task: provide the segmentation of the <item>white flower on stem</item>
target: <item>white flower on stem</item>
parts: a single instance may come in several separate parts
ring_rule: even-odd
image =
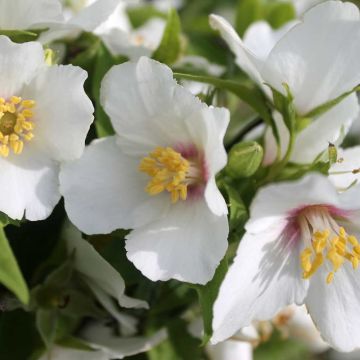
[[[343,191],[347,189],[353,185],[359,185],[360,181],[360,146],[357,146],[345,149],[337,148],[337,155],[338,159],[336,163],[332,165],[329,171],[329,178],[338,189],[338,190]]]
[[[91,32],[100,37],[113,55],[123,55],[127,56],[131,59],[137,59],[143,55],[150,56],[155,49],[159,46],[166,24],[165,20],[157,17],[149,20],[139,28],[133,29],[126,12],[127,3],[120,0],[91,0],[79,1],[73,0],[64,4],[64,21],[54,23],[47,32],[43,33],[40,37],[41,43],[48,43],[52,41],[69,37],[76,37],[83,31]]]
[[[61,190],[65,198],[66,209],[71,221],[87,234],[108,233],[119,228],[135,229],[126,237],[127,256],[144,275],[153,280],[166,280],[173,278],[184,281],[203,284],[210,280],[227,247],[228,224],[226,203],[215,184],[215,175],[225,166],[227,158],[222,142],[229,120],[229,112],[225,109],[206,106],[174,80],[172,72],[168,67],[143,56],[137,63],[126,63],[113,67],[105,77],[101,89],[102,104],[111,120],[117,136],[95,141],[89,146],[81,159],[64,167],[60,176]]]
[[[62,21],[62,11],[60,2],[57,0],[35,0],[37,1],[29,0],[0,0],[0,29],[5,30],[18,30],[35,29],[46,28],[49,23]]]
[[[360,346],[360,316],[358,310],[360,303],[358,291],[360,283],[359,271],[360,247],[357,238],[360,234],[359,221],[360,208],[359,199],[360,186],[339,195],[328,178],[318,174],[311,174],[300,181],[270,185],[260,190],[251,205],[250,218],[245,227],[246,232],[240,243],[235,260],[225,278],[214,306],[213,335],[212,342],[217,342],[227,339],[239,329],[250,324],[254,320],[269,320],[281,309],[290,304],[305,304],[324,340],[334,347],[343,351],[350,351]]]
[[[271,99],[272,95],[268,84],[285,95],[284,82],[288,85],[294,97],[294,105],[299,117],[303,117],[319,106],[353,89],[360,81],[360,73],[358,65],[358,60],[360,53],[360,25],[359,10],[354,4],[337,1],[327,1],[310,9],[304,16],[303,20],[297,24],[289,24],[282,30],[274,32],[264,23],[255,24],[256,28],[250,28],[245,37],[246,42],[241,40],[229,23],[224,19],[215,15],[210,16],[210,22],[214,29],[220,30],[222,36],[236,56],[236,62],[262,90]],[[359,107],[356,95],[352,94],[328,112],[320,116],[308,126],[298,133],[291,159],[292,162],[310,163],[322,152],[327,148],[329,141],[334,142],[341,136],[340,134],[347,131],[358,113]],[[286,148],[289,136],[285,126],[280,124],[279,128],[282,149]],[[268,144],[266,159],[268,164],[274,160],[276,148]],[[277,122],[282,122],[281,118]]]
[[[58,176],[60,163],[80,157],[85,146],[85,138],[93,118],[93,107],[82,86],[87,76],[86,71],[74,66],[49,66],[45,64],[43,47],[38,43],[32,42],[21,44],[15,44],[6,37],[0,35],[0,185],[2,192],[0,203],[0,210],[14,219],[40,220],[47,218],[60,198]]]

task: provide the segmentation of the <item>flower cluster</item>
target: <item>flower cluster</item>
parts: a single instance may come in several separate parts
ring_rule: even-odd
[[[360,349],[360,291],[360,145],[358,129],[360,108],[357,94],[360,82],[360,11],[354,3],[337,0],[314,1],[250,0],[236,1],[237,19],[226,19],[227,10],[218,6],[202,8],[187,0],[167,4],[163,1],[81,0],[0,0],[0,284],[0,303],[7,316],[0,317],[1,329],[16,321],[31,322],[33,340],[13,359],[118,359],[144,352],[153,360],[176,358],[252,359],[255,346],[260,353],[272,341],[301,343],[306,354],[333,351],[348,352]],[[11,358],[15,349],[4,350],[0,357]]]

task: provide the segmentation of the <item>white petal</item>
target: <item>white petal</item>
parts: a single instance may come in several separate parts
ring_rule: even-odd
[[[344,149],[338,148],[338,160],[342,159],[331,166],[329,173],[334,175],[330,175],[329,177],[333,184],[339,189],[346,189],[356,180],[358,185],[360,181],[360,173],[352,173],[353,170],[360,169],[360,146],[355,146],[355,147]]]
[[[76,161],[66,164],[62,167],[60,175],[61,192],[65,199],[65,207],[70,220],[80,229],[87,234],[102,233],[107,233],[120,228],[130,228],[141,225],[158,218],[164,214],[170,203],[168,194],[160,194],[152,198],[144,191],[148,180],[146,175],[138,172],[139,161],[124,155],[116,144],[116,137],[110,137],[102,140],[95,141],[85,149],[83,156]]]
[[[359,106],[356,94],[352,94],[352,95],[343,100],[342,102],[315,120],[306,128],[298,134],[291,158],[291,161],[304,164],[313,162],[318,155],[327,150],[329,143],[336,143],[337,141],[342,135],[347,133],[353,121],[359,115]]]
[[[93,105],[84,90],[84,83],[87,77],[87,73],[83,69],[71,65],[63,66],[54,65],[45,69],[36,76],[24,90],[23,96],[36,101],[36,105],[33,110],[34,115],[33,120],[36,127],[34,131],[35,135],[34,142],[45,152],[58,161],[67,161],[75,159],[81,156],[85,146],[85,139],[93,119]]]
[[[289,336],[295,340],[299,341],[305,344],[312,352],[317,353],[321,353],[325,351],[329,348],[329,345],[322,340],[319,332],[316,328],[314,323],[309,315],[305,305],[301,306],[292,305],[288,308],[293,312],[286,326],[289,332]]]
[[[360,33],[359,10],[354,4],[337,1],[327,1],[309,10],[304,17],[304,23],[295,26],[278,42],[271,52],[261,72],[265,81],[280,91],[285,92],[282,83],[287,83],[290,87],[297,110],[300,114],[304,114],[325,102],[333,99],[356,86],[360,81],[360,72],[358,68],[358,61],[360,54]]]
[[[119,3],[119,0],[97,0],[90,4],[90,5],[83,9],[76,15],[69,20],[68,24],[77,26],[80,28],[89,32],[94,30],[109,18],[111,14],[115,11]]]
[[[293,303],[301,303],[305,297],[308,283],[301,279],[301,269],[299,265],[299,256],[303,243],[294,237],[289,239],[287,234],[283,234],[286,222],[282,221],[265,231],[255,235],[247,232],[240,243],[236,257],[225,278],[220,288],[217,300],[214,305],[213,333],[212,342],[216,343],[227,339],[241,328],[250,325],[253,320],[269,320],[282,308]]]
[[[232,360],[236,359],[247,360],[253,360],[253,348],[251,344],[247,342],[244,342],[236,340],[228,340],[221,343],[214,345],[210,344],[206,346],[206,352],[209,356],[210,360]]]
[[[126,247],[128,257],[143,274],[153,281],[175,279],[195,283],[205,284],[213,277],[215,270],[225,253],[227,246],[228,224],[226,216],[215,216],[208,208],[206,201],[199,200],[180,202],[172,206],[167,216],[144,227],[135,230],[127,236]]]
[[[350,264],[345,264],[335,274],[333,282],[329,285],[325,281],[328,270],[323,267],[311,278],[309,290],[306,300],[306,305],[311,316],[325,341],[338,350],[348,352],[360,347],[360,314],[358,310],[360,305],[359,294],[360,279],[359,274],[359,270],[353,270]]]
[[[263,61],[249,50],[245,45],[231,25],[225,19],[220,16],[216,15],[210,15],[210,24],[213,29],[219,31],[222,37],[228,45],[236,57],[236,61],[238,65],[242,70],[246,72],[249,77],[254,81],[267,93],[269,89],[263,85],[264,81],[261,74],[260,75],[260,70],[263,65]]]
[[[57,0],[4,0],[0,0],[0,28],[4,30],[23,30],[31,28],[42,28],[47,24],[54,21],[62,21],[62,11],[60,2]]]
[[[82,332],[82,336],[94,349],[98,349],[107,354],[110,359],[121,359],[125,357],[148,351],[166,339],[167,335],[166,330],[161,330],[148,337],[119,337],[112,334],[111,330],[99,324],[89,326]]]
[[[301,15],[312,7],[320,3],[326,1],[324,0],[292,0],[292,1],[294,5],[298,16],[300,17]]]
[[[82,238],[80,232],[74,231],[65,233],[68,252],[71,255],[75,249],[75,262],[74,266],[77,272],[81,274],[85,282],[87,282],[91,289],[95,288],[95,295],[105,301],[102,292],[115,298],[121,306],[125,306],[130,308],[147,307],[146,302],[134,298],[131,304],[129,298],[125,296],[125,285],[124,281],[120,274],[94,249],[92,245]],[[124,296],[125,298],[125,305],[123,301]]]
[[[12,96],[18,96],[23,86],[31,80],[39,69],[44,66],[44,54],[42,46],[39,43],[31,42],[20,44],[13,43],[10,39],[4,36],[0,36],[0,67],[1,71],[0,86],[0,96],[4,98],[8,98]]]
[[[263,21],[259,21],[250,25],[244,34],[244,38],[243,42],[245,47],[263,61],[266,60],[270,52],[279,40],[294,26],[299,22],[297,21],[293,21],[289,22],[280,28],[281,29],[273,30],[272,28],[267,22]]]
[[[166,66],[143,56],[137,63],[127,63],[115,66],[104,77],[101,88],[101,98],[103,107],[110,117],[115,130],[121,139],[120,146],[127,153],[143,156],[158,146],[171,146],[181,143],[187,144],[192,138],[187,129],[187,125],[184,121],[199,112],[206,106],[190,93],[177,84],[170,69]]]
[[[5,213],[10,217],[14,219],[22,219],[24,215],[26,219],[34,221],[46,219],[51,213],[53,209],[60,199],[59,186],[58,179],[59,167],[58,163],[51,160],[47,155],[40,152],[30,143],[26,143],[23,151],[21,155],[10,154],[8,158],[0,157],[0,186],[1,192],[0,211]]]
[[[246,230],[256,233],[266,230],[270,226],[275,224],[282,219],[290,215],[290,212],[303,206],[318,204],[326,204],[339,206],[340,202],[335,188],[328,179],[328,178],[320,174],[312,173],[299,180],[279,183],[270,185],[263,188],[257,193],[251,205],[250,212],[250,218],[246,225]]]

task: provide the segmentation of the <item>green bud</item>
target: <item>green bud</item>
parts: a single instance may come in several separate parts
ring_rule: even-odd
[[[248,141],[246,142],[239,143],[232,147],[229,153],[228,166],[227,164],[226,171],[228,175],[234,178],[244,178],[252,176],[257,170],[261,164],[263,157],[263,148],[257,142],[253,141]]]

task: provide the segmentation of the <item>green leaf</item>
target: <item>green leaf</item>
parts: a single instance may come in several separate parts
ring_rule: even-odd
[[[0,35],[3,35],[8,37],[13,41],[18,43],[22,43],[36,40],[39,34],[37,30],[32,31],[20,30],[0,30]]]
[[[351,90],[341,95],[336,98],[329,101],[319,106],[312,110],[303,117],[316,118],[327,112],[342,101],[343,100],[354,92],[358,91],[360,90],[360,86],[357,86]]]
[[[228,268],[227,258],[225,257],[220,263],[218,267],[212,280],[205,285],[194,285],[194,287],[197,291],[199,299],[200,306],[201,306],[204,325],[204,333],[203,344],[205,345],[210,339],[212,335],[213,305],[217,297],[220,286],[227,272]]]
[[[181,79],[193,81],[210,84],[218,88],[226,90],[231,92],[237,96],[255,110],[259,114],[262,119],[268,123],[270,123],[272,120],[269,110],[266,104],[266,100],[263,94],[259,89],[254,86],[233,81],[229,80],[221,79],[209,76],[203,76],[187,74],[179,73],[175,73],[174,76],[177,79]]]
[[[269,3],[266,10],[267,14],[266,19],[270,24],[275,29],[279,28],[287,23],[292,20],[296,18],[296,14],[294,6],[291,2],[284,2],[282,1],[280,2]]]
[[[247,28],[254,22],[260,20],[264,18],[264,4],[263,0],[239,0],[238,5],[236,10],[235,27],[236,31],[238,32],[240,36],[243,36]]]
[[[57,321],[58,316],[56,310],[49,310],[39,309],[36,313],[36,325],[39,332],[45,344],[48,349],[53,345],[56,335]]]
[[[239,143],[232,147],[229,153],[228,158],[228,163],[226,169],[227,174],[235,179],[251,177],[257,171],[260,166],[262,162],[263,156],[263,148],[257,142],[253,141],[248,141]]]
[[[239,193],[235,189],[235,188],[229,185],[224,185],[228,196],[229,210],[230,210],[229,219],[230,232],[237,236],[238,239],[244,232],[243,228],[248,218],[248,212],[246,207]]]
[[[92,93],[95,100],[95,125],[98,137],[105,137],[114,134],[114,130],[112,126],[111,122],[109,118],[103,109],[100,102],[100,89],[102,80],[104,76],[112,66],[122,63],[127,59],[121,57],[119,58],[113,56],[108,50],[105,45],[101,43],[97,49],[97,53],[95,59],[93,76],[92,83]]]
[[[16,259],[9,244],[8,240],[6,236],[3,228],[1,226],[0,233],[0,282],[9,289],[25,304],[27,304],[29,300],[29,291],[21,272]]]
[[[168,17],[167,22],[161,42],[159,46],[153,54],[153,59],[168,65],[174,64],[180,56],[182,48],[181,43],[181,26],[180,19],[175,9],[170,9]]]
[[[128,15],[131,23],[134,28],[137,28],[145,24],[146,22],[155,17],[159,17],[165,19],[166,19],[166,14],[163,13],[155,8],[154,6],[150,5],[146,5],[142,6],[130,7],[127,10]]]

